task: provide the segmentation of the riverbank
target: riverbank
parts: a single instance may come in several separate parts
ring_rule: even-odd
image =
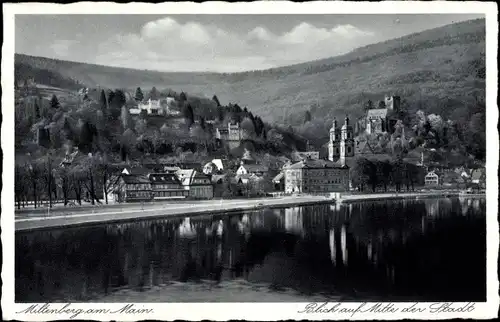
[[[192,216],[233,212],[238,212],[268,208],[291,207],[333,203],[346,204],[355,202],[388,200],[441,198],[450,197],[468,197],[472,198],[485,197],[485,194],[466,195],[456,191],[434,191],[431,192],[389,193],[355,194],[347,193],[338,195],[337,200],[324,196],[303,195],[295,196],[288,196],[277,198],[264,198],[229,200],[216,200],[165,202],[138,204],[140,203],[106,205],[98,207],[70,208],[60,208],[49,211],[38,211],[34,212],[24,211],[16,212],[15,231],[25,231],[60,228],[71,226],[86,226],[107,223],[131,221],[169,217]]]
[[[485,197],[485,194],[478,193],[472,194],[465,194],[459,191],[434,191],[430,192],[419,192],[397,193],[384,193],[362,194],[341,194],[340,197],[336,201],[339,203],[349,203],[363,201],[393,200],[408,199],[417,199],[441,198],[454,197],[468,197],[472,198]]]
[[[104,206],[99,208],[87,209],[77,211],[70,209],[59,209],[50,213],[44,214],[39,213],[31,214],[27,213],[23,214],[17,213],[15,223],[15,231],[28,231],[46,229],[52,229],[73,226],[85,226],[106,223],[120,222],[169,217],[190,216],[209,214],[255,210],[265,208],[272,208],[298,206],[304,206],[325,203],[330,203],[334,202],[332,199],[321,196],[288,196],[279,198],[268,198],[233,200],[214,200],[183,202],[167,202],[148,204],[125,204]]]

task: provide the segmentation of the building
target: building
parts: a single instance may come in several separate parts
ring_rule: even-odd
[[[328,159],[333,162],[337,161],[342,167],[346,165],[347,158],[351,158],[354,157],[355,151],[355,145],[353,129],[349,122],[349,118],[347,115],[343,125],[339,131],[336,119],[334,119],[332,128],[330,130],[330,140],[328,145],[329,155]]]
[[[364,119],[364,125],[366,133],[371,134],[376,134],[386,132],[393,133],[394,126],[397,121],[397,117],[393,117],[394,115],[398,115],[400,111],[401,101],[400,96],[390,96],[386,95],[383,102],[384,102],[385,108],[376,108],[368,110]]]
[[[458,173],[457,173],[453,171],[449,172],[446,172],[442,177],[442,182],[444,186],[456,188],[465,188],[465,181],[463,177]]]
[[[181,183],[185,190],[189,191],[189,197],[195,199],[212,199],[214,196],[214,190],[212,182],[210,177],[203,173],[192,169],[190,170],[179,170],[176,174]]]
[[[118,179],[117,183],[113,190],[114,200],[118,202],[126,202],[149,201],[153,199],[151,183],[148,177],[144,175],[121,175]]]
[[[486,179],[486,175],[484,169],[474,169],[471,174],[471,182],[475,184],[478,184],[481,188],[485,188]]]
[[[189,196],[189,191],[185,190],[183,186],[175,174],[169,173],[153,173],[148,175],[148,178],[150,181],[153,199],[158,200],[166,199],[185,198]]]
[[[224,169],[223,163],[221,159],[214,159],[203,166],[203,173],[207,174],[208,175],[219,173],[221,173]]]
[[[284,191],[285,189],[285,173],[282,171],[272,179],[273,186],[275,191]]]
[[[240,144],[242,137],[242,132],[239,123],[228,123],[227,128],[216,128],[215,132],[215,136],[216,142],[220,145],[227,144],[230,149],[237,148]]]
[[[242,163],[236,172],[237,175],[241,175],[254,174],[258,176],[262,176],[268,173],[269,169],[265,166],[257,164],[246,164]]]
[[[426,186],[436,186],[440,184],[440,178],[438,174],[434,171],[431,171],[427,173],[424,179],[424,182]]]
[[[385,107],[384,109],[371,109],[367,111],[365,129],[368,134],[373,134],[378,133],[387,132],[388,126],[388,121],[387,117],[388,111]]]
[[[294,162],[298,162],[307,159],[318,160],[320,157],[320,153],[317,151],[312,151],[302,152],[296,151],[291,155],[293,163]]]
[[[341,165],[337,162],[322,160],[306,160],[284,167],[285,181],[285,193],[324,193],[344,191],[348,191],[349,187],[349,168],[345,165]]]
[[[141,113],[141,111],[145,111],[149,115],[177,115],[181,113],[176,109],[176,100],[172,97],[168,97],[163,102],[161,99],[155,100],[149,99],[145,102],[139,102],[136,108],[129,109],[130,114],[137,115]]]

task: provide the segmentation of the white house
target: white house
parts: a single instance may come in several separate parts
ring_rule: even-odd
[[[131,114],[136,115],[140,114],[142,110],[145,110],[148,115],[176,115],[180,113],[174,109],[176,102],[173,97],[167,97],[165,101],[166,101],[166,106],[163,106],[161,100],[155,100],[149,99],[146,103],[140,102],[137,107],[129,110]]]
[[[268,168],[264,166],[256,164],[243,164],[242,163],[236,172],[237,175],[242,175],[253,174],[261,176],[267,173],[268,172]]]
[[[213,174],[217,172],[223,171],[223,164],[221,159],[214,159],[203,166],[203,173],[208,174]]]
[[[425,185],[439,185],[439,175],[434,172],[436,171],[430,171],[425,177]]]

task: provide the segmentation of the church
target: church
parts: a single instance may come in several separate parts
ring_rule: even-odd
[[[328,159],[333,162],[337,162],[341,166],[347,166],[348,161],[354,157],[355,153],[355,146],[353,126],[350,123],[349,117],[346,115],[343,126],[341,127],[338,126],[336,118],[334,118],[332,127],[330,130],[330,139],[328,145]]]

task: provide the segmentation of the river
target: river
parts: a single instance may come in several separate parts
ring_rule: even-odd
[[[16,233],[15,280],[15,302],[289,302],[332,300],[356,301],[486,301],[486,203],[484,198],[472,199],[443,198],[426,200],[368,201],[342,205],[315,205],[193,217],[148,220],[117,224]]]

